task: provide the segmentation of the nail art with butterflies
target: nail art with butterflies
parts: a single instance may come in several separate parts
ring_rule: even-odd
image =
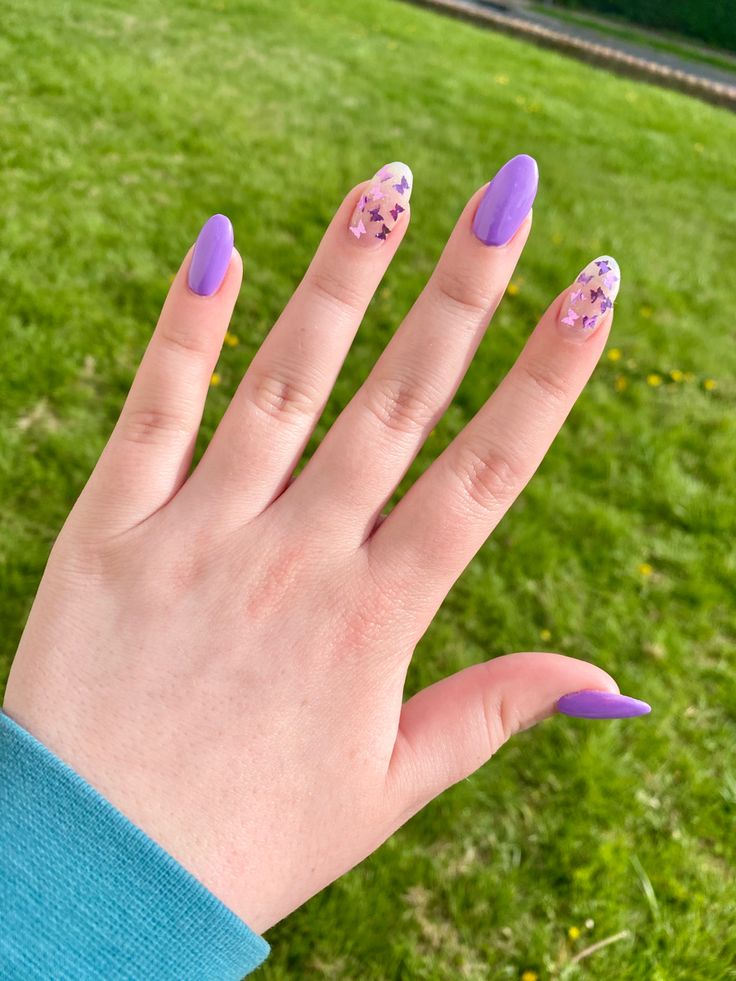
[[[395,162],[382,167],[373,177],[364,192],[360,197],[349,224],[349,231],[360,244],[375,246],[386,240],[395,226],[406,213],[413,182],[411,170],[405,163]]]

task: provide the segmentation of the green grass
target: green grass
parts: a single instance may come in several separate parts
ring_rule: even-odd
[[[736,74],[736,58],[709,48],[702,45],[690,45],[686,39],[663,32],[656,32],[634,27],[628,21],[610,16],[592,16],[563,9],[545,3],[534,3],[532,8],[541,13],[571,24],[593,29],[607,35],[636,43],[646,47],[676,55],[689,61],[706,64]]]
[[[678,94],[621,79],[550,52],[404,4],[237,0],[12,2],[4,8],[0,55],[0,121],[3,185],[0,263],[4,327],[0,454],[2,672],[8,668],[52,541],[104,444],[160,308],[170,278],[205,217],[219,209],[233,217],[247,278],[232,329],[242,340],[221,357],[222,386],[211,391],[201,443],[210,435],[249,359],[289,295],[345,190],[394,158],[408,161],[415,173],[412,226],[356,341],[319,430],[319,437],[373,362],[428,275],[466,198],[512,153],[532,152],[542,170],[534,229],[515,282],[448,413],[410,474],[413,478],[478,408],[511,363],[542,309],[589,259],[607,250],[618,258],[624,274],[612,342],[621,360],[604,359],[535,480],[457,584],[417,651],[409,682],[412,690],[462,666],[510,650],[545,648],[591,659],[615,674],[625,692],[650,699],[655,709],[645,720],[594,724],[556,718],[517,738],[489,765],[427,808],[370,859],[269,934],[274,951],[262,978],[417,979],[517,979],[526,968],[546,978],[659,981],[736,978],[736,900],[730,876],[736,859],[736,722],[733,475],[736,465],[734,305],[736,117]],[[573,965],[575,952],[623,930],[626,937]]]

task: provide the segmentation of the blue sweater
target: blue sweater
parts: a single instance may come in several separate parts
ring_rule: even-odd
[[[175,860],[49,750],[6,715],[0,711],[0,977],[5,981],[186,981],[236,981],[257,967],[266,957],[270,947]]]

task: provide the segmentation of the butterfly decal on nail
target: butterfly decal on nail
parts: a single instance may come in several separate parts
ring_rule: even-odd
[[[605,287],[610,290],[614,288],[615,284],[619,282],[619,277],[615,274],[611,272],[603,278],[603,282]]]
[[[604,296],[601,302],[600,308],[601,314],[605,314],[605,312],[613,307],[613,303],[608,296]]]
[[[381,182],[392,179],[393,175],[388,167],[383,167],[376,176],[376,180]]]
[[[577,313],[570,307],[567,312],[567,315],[563,318],[561,322],[570,326],[574,326],[576,320],[580,319],[580,315]]]
[[[578,276],[576,281],[580,283],[585,284],[589,283],[593,278],[593,274],[587,275],[582,271]]]
[[[385,198],[383,191],[378,187],[372,187],[369,192],[373,201],[376,201]]]
[[[390,231],[390,229],[383,223],[381,232],[376,234],[376,238],[384,240],[386,239]]]
[[[599,286],[597,288],[590,290],[590,302],[594,303],[601,299],[603,299],[605,295],[603,288]]]
[[[592,329],[597,325],[598,315],[593,315],[591,316],[583,316],[583,321],[582,325],[584,329]]]
[[[570,294],[569,301],[570,304],[573,305],[579,302],[584,299],[584,292],[579,289]]]
[[[405,191],[408,191],[410,186],[405,175],[402,175],[401,181],[392,185],[396,192],[403,195]]]
[[[361,212],[364,211],[368,203],[368,196],[365,194],[361,196],[358,207]]]
[[[405,211],[405,210],[401,205],[397,203],[390,211],[391,216],[395,222],[397,221],[399,214]]]
[[[383,216],[380,213],[380,206],[369,210],[372,222],[383,222],[384,220]]]
[[[599,275],[603,275],[612,272],[611,268],[609,264],[606,260],[596,260],[596,264],[598,268]]]
[[[349,230],[353,233],[357,240],[362,236],[360,235],[366,234],[366,229],[362,219],[361,218],[356,226],[349,226]]]

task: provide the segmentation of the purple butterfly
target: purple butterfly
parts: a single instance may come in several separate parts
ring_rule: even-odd
[[[590,302],[594,303],[605,296],[604,290],[600,286],[590,291]]]
[[[390,209],[390,213],[394,221],[397,221],[399,214],[405,211],[405,209],[397,203],[394,208]]]
[[[375,179],[381,182],[391,179],[393,175],[388,167],[385,167],[380,170]]]
[[[373,201],[377,201],[386,197],[379,187],[370,188],[370,194]]]
[[[370,212],[372,222],[384,221],[383,217],[380,213],[380,206],[373,209],[369,209],[369,214]]]
[[[405,191],[409,190],[410,185],[407,180],[405,175],[402,175],[401,182],[392,185],[395,190],[399,193],[403,195]]]
[[[580,318],[580,315],[571,308],[569,308],[566,317],[562,318],[562,323],[570,326],[574,326],[576,320]]]
[[[349,226],[349,230],[353,233],[357,240],[361,235],[366,234],[366,229],[361,218],[357,226]]]
[[[596,260],[596,264],[598,267],[599,274],[603,275],[611,272],[611,268],[607,260]]]
[[[609,297],[604,296],[601,303],[600,310],[603,315],[607,310],[612,308],[613,304]]]
[[[580,283],[585,284],[589,283],[593,278],[593,274],[587,275],[582,271],[578,276],[576,281]]]
[[[390,231],[384,223],[382,226],[382,230],[379,234],[378,232],[375,237],[379,239],[385,240]]]
[[[598,318],[597,314],[589,317],[587,316],[583,316],[583,329],[593,329],[596,325]]]
[[[575,304],[581,301],[584,297],[584,292],[579,289],[570,294],[569,301],[570,304]]]
[[[619,282],[619,277],[613,273],[609,273],[608,275],[604,277],[603,282],[606,288],[610,290]]]
[[[358,207],[361,212],[364,211],[366,206],[368,202],[368,197],[364,193],[360,199]]]

